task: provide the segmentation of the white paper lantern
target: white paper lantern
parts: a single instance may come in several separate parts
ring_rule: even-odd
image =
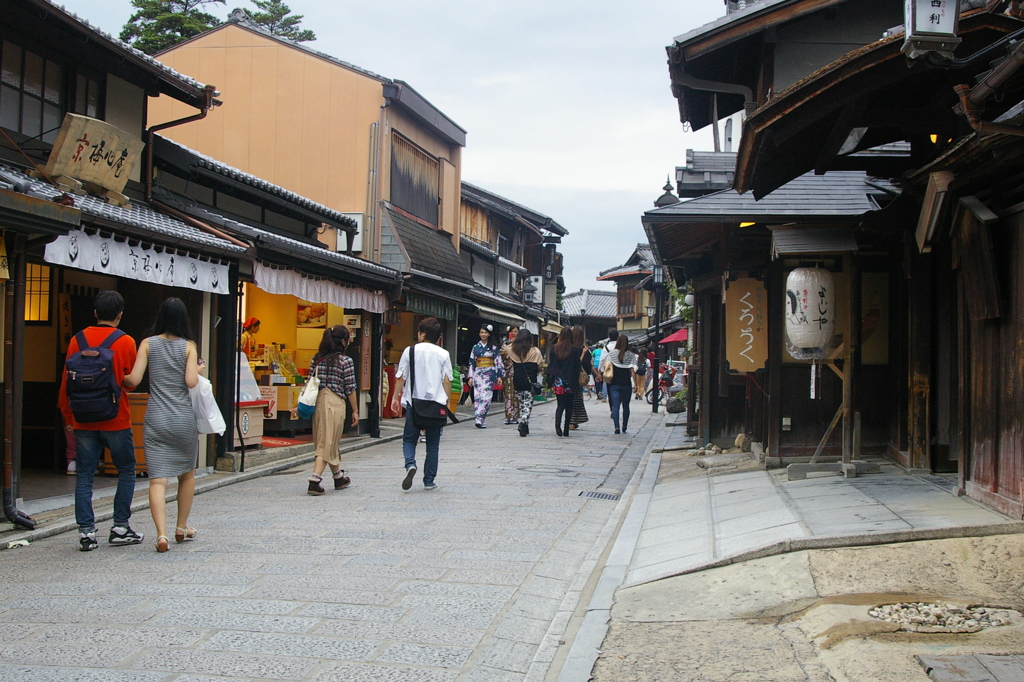
[[[817,268],[796,268],[787,277],[786,323],[787,350],[795,359],[822,359],[827,356],[831,348],[835,331],[835,294],[833,277],[828,270]]]

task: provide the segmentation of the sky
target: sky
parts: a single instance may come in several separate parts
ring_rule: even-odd
[[[624,263],[637,243],[647,241],[639,218],[650,208],[677,165],[685,165],[685,149],[712,150],[710,127],[696,133],[684,132],[670,88],[665,49],[674,37],[725,15],[724,0],[519,0],[508,2],[458,0],[367,2],[338,2],[334,0],[290,0],[292,14],[303,14],[302,28],[314,29],[318,40],[307,44],[332,56],[387,77],[405,81],[467,131],[462,179],[551,217],[570,232],[561,244],[567,293],[583,288],[613,290],[613,283],[595,281],[599,272]],[[79,17],[116,36],[133,11],[129,0],[56,0]],[[249,0],[228,0],[227,5],[207,4],[206,11],[224,19],[234,7],[252,8]]]

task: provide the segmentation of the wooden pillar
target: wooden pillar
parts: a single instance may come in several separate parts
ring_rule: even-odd
[[[932,258],[928,255],[914,254],[912,261],[913,275],[909,282],[908,320],[909,360],[909,408],[908,413],[910,464],[912,469],[930,469],[930,388],[932,356]]]
[[[767,275],[768,307],[768,380],[767,384],[768,402],[767,434],[766,451],[768,456],[780,457],[782,416],[781,383],[782,375],[784,321],[784,295],[781,264],[777,260],[769,268]]]
[[[717,341],[717,335],[714,331],[717,324],[716,305],[717,289],[701,292],[701,332],[700,336],[701,356],[699,381],[700,385],[700,397],[701,407],[699,413],[699,427],[698,434],[701,444],[706,444],[710,439],[710,420],[712,389],[712,381],[715,357],[712,353],[712,344]]]
[[[843,396],[843,425],[842,454],[843,462],[850,463],[853,457],[854,423],[854,399],[855,351],[858,341],[855,335],[859,329],[859,288],[851,254],[844,254],[843,264],[848,280],[847,294],[848,300],[848,315],[843,333],[844,343]]]

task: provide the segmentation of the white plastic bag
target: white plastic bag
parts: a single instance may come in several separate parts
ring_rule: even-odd
[[[302,419],[311,419],[314,413],[320,385],[320,381],[316,369],[313,375],[308,377],[305,385],[301,391],[298,399],[297,412],[298,416]]]
[[[226,423],[213,395],[211,382],[203,376],[199,376],[199,381],[195,387],[188,390],[192,401],[193,409],[196,415],[199,434],[214,434],[223,435],[226,429]]]

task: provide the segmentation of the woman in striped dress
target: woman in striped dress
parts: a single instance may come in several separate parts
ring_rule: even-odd
[[[144,441],[147,469],[150,481],[149,500],[157,535],[156,550],[165,553],[169,548],[166,524],[166,489],[168,477],[178,477],[176,543],[196,538],[196,530],[188,525],[195,487],[194,471],[197,465],[199,438],[197,421],[188,390],[198,384],[199,366],[197,347],[193,341],[186,307],[180,299],[168,298],[161,304],[152,331],[153,335],[141,341],[133,371],[123,381],[127,387],[137,387],[149,368],[149,398],[144,424]]]
[[[572,329],[574,347],[581,348],[581,371],[587,374],[589,386],[589,379],[593,371],[592,354],[585,342],[585,331],[583,326],[577,326]],[[589,419],[584,402],[584,392],[588,388],[582,384],[573,396],[572,414],[569,428],[574,430],[578,428],[578,424],[586,423]]]

